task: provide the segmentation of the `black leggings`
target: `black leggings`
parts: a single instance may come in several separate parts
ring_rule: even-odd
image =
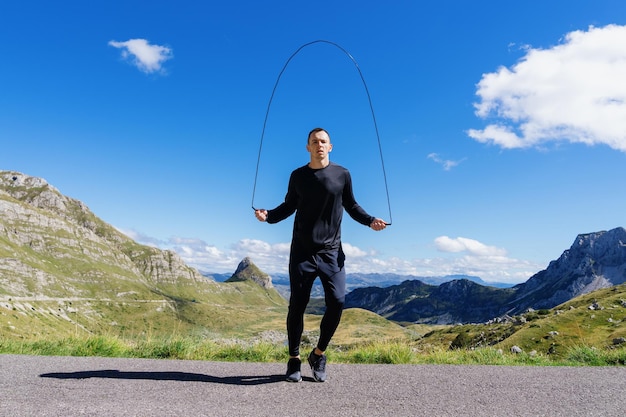
[[[342,250],[326,251],[311,255],[302,253],[292,248],[289,265],[290,285],[291,292],[287,320],[287,327],[290,356],[298,356],[301,339],[304,328],[304,314],[309,301],[314,280],[319,277],[324,288],[326,309],[320,325],[320,335],[317,346],[320,350],[325,351],[339,324],[342,315],[345,298],[345,287],[346,279],[344,265],[345,256]]]

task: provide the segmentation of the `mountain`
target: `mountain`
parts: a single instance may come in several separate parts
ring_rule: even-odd
[[[611,230],[578,235],[571,247],[563,253],[559,259],[550,263],[547,269],[535,274],[526,282],[511,288],[495,288],[478,284],[467,279],[453,280],[436,286],[418,281],[408,281],[385,288],[357,288],[346,295],[346,308],[359,307],[378,313],[391,320],[419,323],[446,324],[483,322],[507,314],[518,314],[530,309],[548,309],[576,297],[598,289],[618,285],[626,281],[626,230],[620,227]]]
[[[266,289],[273,289],[272,280],[270,276],[262,271],[253,263],[249,257],[245,257],[239,264],[235,272],[226,282],[234,282],[251,281]]]
[[[216,283],[185,264],[175,252],[138,244],[96,216],[80,201],[63,195],[45,180],[10,171],[0,171],[0,336],[29,336],[47,334],[73,334],[77,332],[135,335],[177,331],[202,333],[231,331],[235,322],[242,328],[253,323],[261,332],[266,325],[284,322],[286,302],[275,290],[264,288],[253,282]]]
[[[424,323],[443,324],[477,322],[500,315],[503,301],[507,299],[512,290],[508,289],[501,289],[481,285],[466,279],[448,281],[436,287],[431,287],[426,298],[413,298],[405,304],[398,307],[388,318],[395,321],[411,322],[414,317],[427,317],[427,320],[420,320]]]
[[[432,324],[448,324],[486,321],[501,314],[504,305],[509,299],[514,289],[502,289],[481,285],[467,279],[459,279],[446,282],[439,285],[426,284],[418,280],[408,280],[400,284],[385,288],[373,287],[357,289],[347,294],[345,308],[352,308],[357,307],[367,309],[393,321]]]
[[[175,284],[182,286],[194,285],[207,281],[196,270],[186,266],[175,252],[139,245],[95,216],[82,202],[62,195],[57,189],[40,178],[30,177],[14,172],[0,171],[0,251],[2,258],[0,273],[0,291],[15,296],[67,296],[68,286],[72,295],[78,297],[89,297],[102,296],[114,298],[121,292],[143,291],[147,288],[157,289]],[[105,286],[100,285],[105,279],[115,285]]]
[[[436,276],[424,276],[404,275],[393,273],[351,273],[347,275],[347,283],[348,287],[357,288],[375,285],[375,286],[384,287],[395,285],[408,280],[419,280],[426,284],[439,285],[443,283],[455,280],[466,279],[482,285],[504,288],[513,286],[512,284],[493,282],[485,282],[480,278],[475,276],[458,274],[454,275]]]
[[[586,294],[595,290],[621,284],[626,282],[626,229],[620,227],[611,230],[578,235],[570,249],[565,251],[557,260],[550,262],[548,268],[534,275],[526,282],[515,287],[516,291],[516,296],[508,302],[507,306],[514,315],[530,307],[537,309],[550,308],[569,300],[579,295]]]

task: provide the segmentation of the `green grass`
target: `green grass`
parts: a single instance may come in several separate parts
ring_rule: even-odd
[[[7,354],[116,357],[216,361],[260,362],[286,362],[287,352],[283,344],[261,341],[221,340],[210,340],[197,337],[177,336],[140,339],[123,339],[116,336],[85,336],[46,340],[0,340],[0,354]],[[457,349],[453,350],[438,347],[425,351],[404,342],[375,342],[345,347],[331,346],[327,352],[330,362],[350,364],[425,364],[539,366],[613,366],[626,365],[626,347],[601,349],[583,346],[572,347],[560,357],[555,358],[548,355],[523,353],[514,354],[490,347],[468,350]]]
[[[330,355],[333,360],[336,356],[339,361],[346,363],[377,364],[404,364],[413,363],[417,358],[414,348],[405,343],[389,341],[391,342],[386,342],[368,343],[364,345],[356,346],[337,353],[332,352]]]
[[[50,340],[0,340],[0,354],[19,354],[49,356],[84,356],[171,359],[203,360],[214,361],[238,361],[265,362],[282,361],[287,357],[283,347],[266,342],[248,343],[237,341],[223,341],[201,340],[190,337],[174,336],[166,338],[124,339],[114,336],[88,336],[84,337],[72,337]]]
[[[603,366],[626,365],[626,348],[616,349],[605,349],[603,350],[586,346],[578,346],[568,350],[565,359],[572,363],[579,363],[592,366]]]

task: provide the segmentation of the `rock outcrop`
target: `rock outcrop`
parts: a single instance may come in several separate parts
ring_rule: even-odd
[[[517,313],[531,307],[536,309],[550,308],[576,297],[595,290],[625,283],[626,279],[626,229],[619,227],[611,230],[578,235],[569,250],[564,251],[562,255],[556,260],[551,262],[546,269],[534,275],[526,282],[515,287],[517,291],[516,296],[510,301],[509,306],[512,312]]]
[[[234,274],[225,282],[230,282],[251,281],[266,289],[273,289],[272,281],[270,276],[262,271],[253,263],[249,257],[245,257],[239,264]]]

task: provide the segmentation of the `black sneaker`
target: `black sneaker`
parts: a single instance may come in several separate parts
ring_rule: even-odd
[[[313,350],[308,357],[308,361],[311,367],[315,381],[320,382],[325,382],[327,377],[326,372],[326,355],[322,354],[323,355],[316,355]]]
[[[298,382],[302,381],[301,372],[301,360],[298,358],[290,358],[287,366],[286,381],[291,382]]]

